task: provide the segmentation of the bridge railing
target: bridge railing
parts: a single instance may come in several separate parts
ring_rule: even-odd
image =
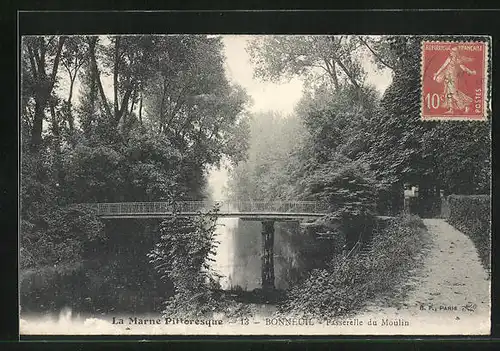
[[[203,203],[196,201],[189,201],[175,204],[171,204],[166,202],[136,202],[114,203],[97,203],[95,207],[98,215],[107,215],[130,214],[160,214],[171,213],[175,211],[193,213],[198,212],[203,210]]]
[[[270,202],[258,201],[241,201],[239,202],[229,203],[240,212],[274,212],[297,213],[314,213],[325,212],[328,208],[323,204],[318,202],[312,201],[297,201],[293,202],[289,201],[274,201]]]
[[[138,214],[166,214],[175,212],[184,213],[194,213],[211,210],[216,204],[219,208],[220,213],[251,213],[256,212],[279,213],[322,213],[327,212],[327,206],[323,203],[312,201],[274,201],[268,202],[260,201],[216,201],[212,202],[204,201],[181,201],[173,203],[159,202],[133,202],[111,203],[102,203],[88,204],[97,211],[97,215],[115,215]]]

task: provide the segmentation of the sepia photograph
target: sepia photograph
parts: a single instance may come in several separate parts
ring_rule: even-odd
[[[491,36],[360,35],[248,35],[236,34],[64,35],[22,36],[19,46],[20,111],[19,328],[22,335],[491,335]]]

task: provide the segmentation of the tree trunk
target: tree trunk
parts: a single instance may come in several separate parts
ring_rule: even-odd
[[[97,37],[95,36],[91,38],[90,45],[90,53],[91,65],[95,81],[100,95],[103,106],[109,118],[112,118],[113,115],[111,110],[104,92],[100,78],[100,73],[97,64],[95,53],[95,49],[97,41]]]
[[[117,115],[115,115],[115,124],[118,125],[120,121],[125,114],[125,113],[128,109],[128,103],[130,99],[132,92],[133,89],[132,88],[128,88],[125,93],[123,99],[122,104],[119,110]]]
[[[119,55],[120,37],[116,35],[115,39],[114,56],[114,62],[113,81],[114,87],[113,85],[114,91],[114,111],[115,119],[118,114],[119,109],[118,84],[119,59]]]
[[[334,85],[335,90],[338,90],[339,88],[339,84],[336,70],[336,66],[335,61],[330,62],[328,59],[324,59],[325,64],[328,72],[331,78]]]
[[[130,109],[128,113],[128,115],[132,115],[134,107],[135,107],[135,105],[137,98],[137,92],[135,89],[132,95],[131,104],[131,105]]]
[[[83,130],[88,139],[92,133],[91,126],[96,114],[96,103],[98,99],[97,94],[96,73],[91,64],[90,71],[90,86],[89,101],[89,105],[90,111],[89,109],[87,118],[90,120],[87,129],[84,124],[82,124]]]
[[[343,63],[339,59],[335,58],[334,57],[334,62],[339,65],[339,66],[347,76],[353,85],[358,89],[360,89],[360,87],[359,85],[352,74]]]
[[[43,120],[45,116],[44,112],[46,101],[42,98],[35,98],[34,120],[33,121],[31,141],[31,147],[32,151],[37,151],[40,144],[41,144],[42,138],[41,136],[42,132]]]
[[[331,71],[332,79],[334,83],[334,84],[336,91],[339,87],[339,84],[337,74],[337,70],[335,62],[332,59],[331,66]]]
[[[67,114],[67,118],[69,127],[70,135],[73,135],[74,131],[74,119],[72,113],[72,99],[74,84],[76,77],[76,72],[74,76],[70,78],[70,88],[67,103],[67,107],[68,109]]]
[[[51,119],[53,131],[54,136],[56,140],[59,140],[60,134],[59,125],[57,119],[57,117],[54,104],[55,103],[51,102],[49,104],[51,116]]]
[[[61,186],[64,179],[64,171],[62,166],[61,157],[61,141],[60,136],[59,121],[58,121],[54,103],[51,100],[49,103],[51,116],[54,139],[55,164],[56,173],[59,186]]]
[[[31,137],[31,151],[38,151],[42,138],[43,121],[45,117],[45,113],[44,111],[54,86],[58,70],[63,44],[64,46],[65,36],[60,37],[50,76],[48,77],[45,70],[46,54],[46,44],[42,37],[38,42],[38,47],[36,48],[31,47],[29,51],[30,53],[30,62],[32,62],[33,76],[36,82],[35,93],[35,111]],[[37,64],[35,65],[35,60]]]
[[[142,91],[140,92],[139,109],[139,120],[142,126],[142,114],[143,98]]]

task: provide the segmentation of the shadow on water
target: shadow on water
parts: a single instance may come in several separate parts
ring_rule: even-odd
[[[274,257],[275,287],[280,290],[285,290],[299,280],[302,274],[308,266],[307,259],[308,254],[311,250],[311,246],[315,244],[311,237],[304,233],[297,222],[275,222]],[[238,226],[233,229],[233,256],[234,258],[231,279],[231,287],[240,287],[242,290],[249,291],[262,288],[261,272],[262,264],[261,260],[262,254],[262,224],[257,221],[248,221],[238,220]]]
[[[95,243],[96,255],[92,255],[78,264],[70,266],[44,267],[23,272],[20,280],[22,313],[35,313],[56,312],[67,306],[76,312],[98,315],[108,313],[150,313],[161,312],[164,301],[173,293],[173,287],[161,281],[151,265],[145,257],[153,244],[150,237],[151,233],[131,235],[132,230],[139,229],[141,223],[130,222],[120,224],[120,228],[109,228],[116,237],[104,242]],[[220,242],[214,267],[221,275],[221,289],[228,290],[227,294],[240,302],[273,303],[284,295],[280,291],[285,290],[297,281],[302,273],[307,271],[308,243],[312,239],[301,231],[298,223],[276,223],[274,250],[275,280],[276,291],[271,294],[263,294],[261,290],[261,223],[231,219],[223,219],[224,225],[217,238]]]
[[[136,313],[161,312],[163,304],[172,288],[160,282],[154,284],[148,280],[143,283],[125,285],[123,275],[119,274],[111,278],[105,274],[109,271],[95,268],[97,264],[104,264],[100,262],[86,262],[73,271],[64,273],[51,271],[47,268],[40,269],[34,272],[30,272],[21,279],[21,294],[20,298],[21,314],[38,314],[55,313],[66,307],[76,312],[91,315],[97,315],[111,313]],[[143,270],[143,274],[148,272]]]
[[[251,291],[247,291],[235,289],[230,290],[224,290],[220,291],[222,295],[231,300],[242,303],[247,304],[276,304],[284,300],[286,296],[286,292],[283,290],[274,289],[274,290],[267,291],[260,289],[255,289]]]

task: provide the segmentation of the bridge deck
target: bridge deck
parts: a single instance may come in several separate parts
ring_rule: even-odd
[[[116,218],[161,218],[173,216],[175,214],[181,216],[196,216],[207,212],[216,206],[218,209],[218,217],[234,217],[249,220],[264,220],[268,219],[291,220],[322,217],[327,213],[327,206],[321,203],[312,201],[280,202],[236,202],[220,201],[216,202],[198,201],[185,201],[176,203],[158,202],[135,202],[113,203],[101,203],[87,204],[96,210],[98,216],[109,219]]]
[[[275,213],[257,212],[253,213],[245,212],[234,212],[230,213],[219,213],[218,218],[240,218],[244,220],[294,220],[312,218],[318,218],[323,216],[326,214],[314,213]],[[162,213],[148,213],[126,214],[128,213],[120,214],[100,214],[99,217],[106,219],[129,218],[129,219],[136,218],[166,218],[174,216],[174,212],[166,212]],[[202,214],[199,212],[181,212],[176,215],[182,217],[192,217]]]

